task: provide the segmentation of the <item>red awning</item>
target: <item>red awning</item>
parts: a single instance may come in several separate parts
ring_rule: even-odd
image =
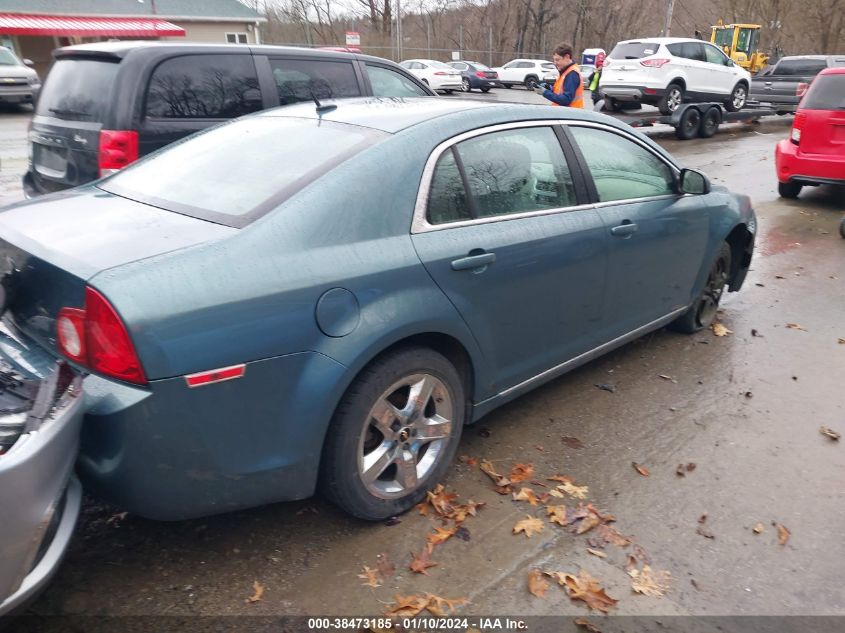
[[[0,34],[45,36],[110,37],[142,37],[185,36],[185,29],[164,20],[153,18],[117,18],[95,17],[78,17],[16,14],[0,13]]]

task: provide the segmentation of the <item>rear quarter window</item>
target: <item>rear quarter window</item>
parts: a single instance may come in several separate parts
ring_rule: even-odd
[[[37,103],[36,114],[60,119],[103,123],[112,102],[112,90],[119,67],[118,61],[107,61],[84,59],[60,59],[55,62],[46,79]]]
[[[608,57],[619,60],[628,59],[638,59],[656,54],[659,48],[660,44],[655,42],[630,42],[628,43],[621,43],[616,45]]]
[[[263,106],[257,75],[251,55],[186,55],[165,60],[155,68],[148,84],[145,111],[147,117],[165,119],[223,119],[232,118],[260,110]]]
[[[814,80],[801,106],[802,109],[825,110],[840,110],[845,109],[845,75],[820,75]]]

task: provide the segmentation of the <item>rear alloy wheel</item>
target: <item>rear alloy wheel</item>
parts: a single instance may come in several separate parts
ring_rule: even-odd
[[[666,115],[670,115],[678,109],[683,102],[684,92],[683,88],[679,84],[673,83],[667,87],[665,92],[658,102],[657,106],[661,114]]]
[[[723,243],[712,266],[704,287],[701,293],[687,311],[670,324],[671,329],[685,333],[694,333],[710,326],[715,319],[720,301],[729,279],[732,259],[730,245]]]
[[[462,80],[462,85],[461,90],[468,93],[472,90],[471,86],[470,81],[468,78],[464,77]]]
[[[458,445],[466,408],[463,386],[455,367],[439,353],[425,348],[408,348],[393,353],[373,363],[361,373],[345,394],[328,429],[321,465],[321,489],[332,501],[354,516],[368,520],[382,520],[406,511],[422,500],[429,489],[439,482],[448,469]]]
[[[736,112],[742,109],[745,105],[747,100],[748,90],[745,84],[739,83],[734,89],[729,100],[725,104],[726,109],[731,112]]]
[[[794,199],[798,197],[803,187],[802,184],[791,181],[785,183],[781,182],[778,183],[778,192],[781,197],[789,199]]]
[[[713,107],[708,109],[702,118],[698,132],[698,135],[702,138],[711,138],[717,131],[721,121],[721,115],[717,107]]]
[[[534,75],[526,77],[524,83],[527,90],[533,90],[537,86],[538,82],[537,76],[536,78]]]
[[[688,106],[681,115],[680,120],[676,128],[676,137],[682,140],[689,140],[699,135],[699,131],[701,127],[702,121],[701,114],[697,108],[693,106]]]

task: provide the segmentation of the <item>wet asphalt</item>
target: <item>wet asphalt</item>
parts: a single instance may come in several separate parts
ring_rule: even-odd
[[[649,133],[687,166],[702,169],[714,182],[751,196],[760,222],[753,267],[741,292],[726,296],[719,319],[732,332],[721,338],[708,331],[689,336],[659,330],[510,403],[465,430],[446,488],[486,506],[464,523],[467,533],[436,548],[427,577],[408,570],[410,552],[420,552],[436,521],[412,511],[392,525],[356,522],[319,498],[180,523],[155,523],[88,500],[69,555],[51,586],[31,608],[33,614],[180,615],[380,614],[397,594],[433,593],[448,598],[468,598],[462,614],[592,616],[580,602],[570,602],[560,587],[551,587],[543,600],[528,593],[527,574],[532,569],[573,573],[587,569],[618,602],[612,612],[623,615],[845,615],[845,441],[833,441],[819,431],[823,425],[845,434],[845,343],[845,259],[845,242],[836,229],[845,209],[845,191],[828,187],[806,191],[796,202],[777,197],[773,155],[775,143],[789,133],[789,116],[754,125],[732,124],[707,141],[676,142],[670,130]],[[512,526],[527,515],[542,516],[543,510],[498,494],[472,460],[488,459],[505,474],[514,463],[533,463],[536,481],[549,486],[545,477],[560,473],[589,488],[589,501],[616,516],[616,529],[634,541],[629,547],[604,546],[604,559],[586,551],[596,531],[579,536],[550,524],[532,538],[512,534]],[[25,113],[0,113],[0,202],[18,196],[11,172],[25,163]],[[671,575],[671,588],[661,598],[634,594],[624,566],[630,553]],[[362,586],[362,567],[376,567],[380,554],[391,560],[397,570],[376,588]],[[528,100],[540,98],[515,88],[473,98]],[[248,602],[257,581],[265,589],[260,601]],[[791,536],[779,545],[777,524],[787,527]],[[681,476],[675,472],[679,464],[696,464]],[[633,461],[648,469],[648,477],[636,472]],[[527,483],[539,493],[549,489]]]

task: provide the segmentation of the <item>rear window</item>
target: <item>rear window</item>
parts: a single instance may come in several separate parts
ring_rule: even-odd
[[[237,120],[191,137],[129,167],[98,185],[105,191],[167,210],[234,227],[242,227],[270,210],[332,168],[377,141],[383,134],[372,129],[318,120],[265,116]]]
[[[803,109],[824,110],[832,110],[845,109],[845,75],[824,75],[816,77],[801,106]]]
[[[42,89],[37,104],[36,115],[71,120],[103,123],[112,102],[111,94],[119,66],[118,62],[78,59],[59,59],[53,65]]]
[[[628,43],[620,43],[615,46],[608,57],[616,60],[627,59],[638,59],[653,55],[658,51],[660,44],[655,42],[630,42]]]
[[[814,76],[827,67],[827,60],[811,59],[794,59],[792,60],[782,60],[776,67],[772,74],[776,76],[780,75],[791,76]]]

